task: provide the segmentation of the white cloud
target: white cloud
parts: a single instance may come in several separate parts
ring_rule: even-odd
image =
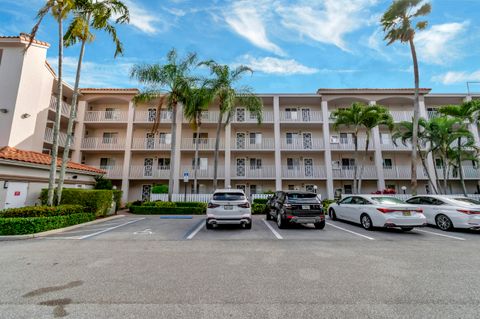
[[[433,81],[444,84],[445,85],[450,85],[460,83],[465,83],[471,81],[473,82],[478,81],[480,82],[480,70],[476,70],[478,71],[470,72],[459,72],[451,71],[441,75],[434,76],[432,79]]]
[[[296,60],[292,59],[282,59],[271,57],[258,58],[248,55],[244,55],[239,59],[240,63],[236,63],[236,65],[243,64],[248,66],[254,70],[254,72],[259,72],[268,74],[287,75],[296,75],[301,74],[305,75],[318,73],[320,70],[313,68],[300,64]]]
[[[258,47],[281,56],[285,56],[284,51],[278,46],[269,40],[267,34],[264,22],[259,11],[259,6],[254,4],[256,2],[246,1],[240,1],[233,4],[229,11],[225,13],[225,20],[232,30],[249,41],[254,45]]]
[[[418,32],[415,39],[415,43],[418,48],[419,57],[423,62],[437,64],[445,64],[460,57],[461,53],[459,46],[461,35],[466,29],[470,22],[467,21],[462,23],[449,23],[434,25],[428,30]]]
[[[130,14],[130,25],[145,33],[150,34],[154,34],[160,31],[161,27],[162,20],[152,11],[148,11],[144,8],[139,5],[138,1],[128,0],[124,0],[124,3],[128,6]]]
[[[372,14],[368,14],[368,9],[378,1],[374,0],[358,0],[354,1],[348,0],[330,0],[318,1],[312,1],[304,0],[294,5],[288,5],[278,4],[275,11],[280,15],[282,26],[293,30],[304,36],[321,43],[334,45],[345,51],[349,51],[346,43],[344,39],[345,35],[354,31],[369,23],[368,17]]]

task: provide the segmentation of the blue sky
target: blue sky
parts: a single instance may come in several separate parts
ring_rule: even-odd
[[[261,93],[314,93],[318,88],[381,87],[411,87],[413,83],[410,51],[407,45],[396,44],[386,47],[379,23],[382,13],[390,4],[391,0],[161,0],[125,0],[131,11],[131,24],[117,27],[125,46],[124,57],[113,58],[114,48],[106,34],[97,33],[96,41],[87,47],[82,83],[82,87],[138,87],[137,83],[129,79],[129,69],[136,63],[162,62],[167,51],[174,46],[181,53],[196,51],[202,59],[211,59],[234,66],[244,64],[253,68],[256,73],[245,78],[242,83]],[[434,10],[428,18],[430,24],[427,30],[416,34],[421,72],[421,86],[432,88],[434,93],[466,92],[466,81],[480,81],[480,0],[430,0]],[[0,0],[0,35],[13,35],[31,30],[36,12],[42,4],[42,0]],[[38,38],[53,44],[48,53],[48,60],[56,66],[56,24],[49,17],[41,27]],[[66,80],[73,83],[78,47],[65,50]],[[480,93],[480,84],[474,87]]]

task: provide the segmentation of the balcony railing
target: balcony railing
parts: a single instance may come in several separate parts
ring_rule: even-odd
[[[105,171],[106,172],[105,177],[111,179],[121,179],[123,174],[123,166],[117,165],[107,166],[103,166],[99,165],[101,166],[92,166],[94,167]]]
[[[333,178],[336,179],[353,179],[354,175],[354,167],[341,167],[339,168],[333,168],[332,173],[333,171]],[[376,179],[377,177],[377,171],[375,166],[364,166],[362,177],[362,179]],[[361,167],[360,164],[357,168],[357,179],[360,175]]]
[[[237,111],[234,115],[232,121],[232,123],[258,123],[257,118],[253,113],[252,115],[249,111],[241,112]],[[262,116],[262,123],[269,123],[273,122],[273,112],[271,111],[263,111]]]
[[[411,121],[412,121],[413,115],[413,111],[390,111],[390,113],[394,120],[394,122]]]
[[[326,177],[325,171],[324,167],[314,166],[305,166],[299,165],[301,166],[282,166],[282,177],[292,179],[325,179]]]
[[[324,148],[324,144],[322,139],[316,138],[311,139],[299,138],[294,139],[282,138],[281,142],[281,146],[282,150],[317,150],[322,149]]]
[[[71,105],[65,102],[62,102],[61,111],[61,113],[63,116],[70,117]],[[49,105],[49,109],[56,111],[57,103],[57,97],[55,96],[51,96],[50,104]]]
[[[232,178],[238,179],[247,178],[268,178],[272,179],[275,178],[275,167],[273,166],[249,167],[251,166],[243,167],[245,166],[235,166],[237,167],[233,167],[232,174]]]
[[[274,148],[274,139],[272,138],[263,138],[258,140],[254,138],[250,139],[250,138],[241,139],[243,138],[233,138],[231,141],[231,149],[234,150],[273,150]]]
[[[353,138],[340,138],[336,141],[335,141],[331,139],[330,142],[330,148],[333,150],[353,150],[355,149],[354,142]],[[366,138],[360,136],[357,140],[358,146],[358,150],[364,150],[366,145]],[[369,144],[369,150],[373,150],[374,146],[371,138]]]
[[[125,138],[112,138],[92,137],[88,138],[88,137],[83,139],[82,144],[82,149],[91,150],[125,150]]]
[[[214,150],[215,148],[216,139],[214,138],[201,138],[197,139],[191,138],[182,138],[181,146],[182,150],[195,150],[196,146],[196,143],[198,143],[198,149],[201,150]],[[219,149],[223,149],[224,148],[224,144],[222,139],[220,139]]]
[[[396,166],[387,167],[383,167],[384,178],[387,179],[410,179],[411,177],[411,167],[408,165],[398,165],[400,166],[394,165]],[[422,166],[418,166],[417,169],[417,178],[420,179],[427,179],[428,177]]]
[[[197,178],[202,179],[209,179],[213,178],[214,172],[214,168],[212,164],[211,166],[203,167],[205,168],[199,167],[197,170]],[[194,168],[191,166],[183,166],[180,171],[180,176],[178,177],[183,179],[185,171],[186,172],[188,172],[190,181],[191,180],[193,180],[194,176]],[[224,166],[222,165],[218,165],[217,170],[217,177],[219,178],[223,178],[224,176]]]
[[[204,111],[203,113],[202,111],[202,116],[201,118],[202,124],[205,123],[217,123],[218,121],[219,115],[219,111]],[[183,121],[183,123],[188,123],[188,121],[184,116]]]
[[[152,166],[146,165],[148,166],[131,166],[130,171],[130,178],[135,179],[169,179],[170,170],[170,166]]]
[[[283,122],[304,123],[313,122],[322,122],[323,120],[322,112],[320,111],[313,111],[311,110],[307,112],[300,110],[296,112],[291,112],[281,111],[280,114],[280,120]]]
[[[132,145],[132,150],[171,150],[171,143],[166,143],[166,141],[162,140],[161,139],[157,137],[158,138],[133,138]]]
[[[470,166],[466,165],[468,166],[463,166],[463,171],[464,179],[480,179],[480,169],[470,165]],[[459,180],[460,178],[460,173],[458,169],[453,169],[455,170],[450,169],[450,170],[447,174],[447,179],[450,180]],[[440,179],[440,183],[443,183],[444,176],[443,169],[440,167],[436,167],[438,178]]]
[[[396,145],[392,142],[394,141],[384,141],[381,145],[382,150],[393,150],[391,151],[398,150],[410,150],[412,149],[412,145],[409,143],[408,142],[404,145],[401,141],[402,140],[398,140]]]
[[[48,143],[53,143],[53,129],[48,127],[45,130],[44,140]],[[62,132],[60,132],[59,135],[59,146],[64,147],[65,147],[67,138],[67,134]],[[71,147],[72,149],[74,142],[74,138],[72,140]]]
[[[136,111],[135,113],[135,117],[134,121],[138,123],[154,123],[156,119],[156,112],[146,111]],[[172,112],[170,111],[162,111],[160,112],[159,121],[161,123],[171,123],[172,117]]]
[[[126,122],[128,118],[128,112],[124,111],[87,111],[85,114],[85,122]]]

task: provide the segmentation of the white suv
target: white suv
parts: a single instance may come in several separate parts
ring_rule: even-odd
[[[251,229],[252,225],[251,206],[243,191],[238,189],[217,189],[214,193],[212,198],[208,204],[207,210],[206,229],[212,229],[215,225],[230,224],[237,224],[241,225],[246,229]]]

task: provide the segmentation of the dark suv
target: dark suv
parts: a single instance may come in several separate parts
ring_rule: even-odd
[[[275,219],[279,228],[286,228],[289,223],[304,224],[313,223],[316,229],[323,229],[325,226],[325,217],[322,205],[316,194],[308,192],[296,191],[283,191],[275,193],[275,200],[271,208],[270,212],[267,212],[266,217],[267,220]]]

